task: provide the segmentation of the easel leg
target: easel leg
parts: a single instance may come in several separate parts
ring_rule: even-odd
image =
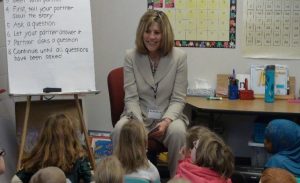
[[[30,110],[31,96],[27,96],[27,99],[26,108],[24,122],[22,131],[21,142],[19,150],[19,155],[18,159],[17,170],[20,170],[21,166],[21,162],[23,157],[24,147],[26,139],[27,131],[28,122]]]
[[[92,153],[88,137],[88,135],[84,120],[83,115],[83,113],[81,109],[79,101],[78,94],[76,94],[74,95],[77,107],[78,113],[79,113],[81,128],[82,129],[84,134],[85,140],[88,150],[88,155],[91,162],[92,168],[95,169],[95,162],[94,157]]]

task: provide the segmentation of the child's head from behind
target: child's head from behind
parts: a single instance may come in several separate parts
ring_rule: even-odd
[[[233,154],[231,150],[218,135],[211,131],[205,127],[195,127],[198,129],[193,129],[195,133],[199,132],[199,138],[195,141],[193,141],[194,146],[191,153],[191,157],[193,162],[199,166],[208,168],[213,170],[217,172],[222,176],[226,178],[228,178],[232,175],[234,167],[234,158]]]
[[[294,175],[287,171],[287,170],[279,168],[268,168],[263,171],[261,176],[260,183],[296,183],[296,179],[295,179]]]
[[[39,139],[41,143],[47,144],[55,142],[64,143],[64,147],[66,145],[73,145],[75,141],[79,140],[78,136],[78,132],[76,128],[74,123],[72,121],[67,115],[61,113],[59,114],[54,114],[48,117],[42,129],[41,130],[40,139]],[[63,146],[63,144],[56,144],[59,146]]]
[[[30,182],[28,183],[66,183],[66,177],[63,171],[60,169],[56,167],[46,167],[41,169],[34,174],[30,180]]]
[[[201,126],[194,126],[192,127],[187,131],[186,136],[186,146],[188,149],[192,149],[194,146],[194,142],[201,138],[203,134],[206,134],[210,132],[210,131],[207,127]]]
[[[265,147],[268,152],[271,153],[275,154],[275,153],[290,149],[300,145],[300,129],[299,125],[289,120],[283,119],[275,119],[270,122],[267,126],[265,130]]]
[[[126,173],[130,173],[135,171],[139,168],[144,167],[148,167],[148,160],[146,155],[147,151],[146,152],[147,146],[147,138],[148,138],[146,130],[143,123],[137,120],[133,119],[130,120],[130,121],[125,124],[124,125],[121,130],[120,134],[119,141],[116,148],[115,155],[118,157],[124,168]]]
[[[51,166],[56,166],[67,172],[70,171],[74,163],[78,157],[81,152],[82,154],[82,148],[79,140],[78,133],[75,126],[67,115],[60,113],[58,114],[54,114],[48,117],[41,130],[36,144],[32,150],[24,160],[24,165],[25,169],[30,170],[36,170],[44,167]]]
[[[124,175],[124,171],[120,162],[117,157],[112,155],[113,156],[108,156],[101,160],[97,165],[95,173],[95,182],[98,183],[123,183]]]
[[[170,179],[167,183],[190,183],[190,181],[186,179],[182,178],[174,178]]]

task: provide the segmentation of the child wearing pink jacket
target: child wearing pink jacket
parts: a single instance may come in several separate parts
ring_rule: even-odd
[[[182,159],[179,163],[175,177],[179,178],[183,178],[188,180],[192,183],[231,183],[230,175],[232,175],[234,168],[234,158],[233,154],[231,150],[218,135],[208,129],[208,128],[200,126],[190,128],[187,132],[186,141],[186,147],[183,147],[181,151]]]

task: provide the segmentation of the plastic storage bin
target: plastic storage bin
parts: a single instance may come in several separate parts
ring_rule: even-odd
[[[259,143],[264,143],[264,137],[265,129],[267,125],[266,123],[255,122],[254,125],[253,140],[254,142]]]
[[[269,155],[265,149],[264,146],[264,144],[262,143],[248,142],[248,146],[252,147],[251,148],[251,166],[254,167],[259,168],[264,167],[264,165],[267,161],[269,157]]]

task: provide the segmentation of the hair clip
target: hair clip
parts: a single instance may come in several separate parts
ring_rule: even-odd
[[[194,141],[193,140],[193,145],[195,149],[197,149],[199,145],[200,140],[199,139]]]
[[[0,149],[0,156],[5,156],[6,154],[5,150],[4,149]]]
[[[162,14],[163,12],[159,10],[155,10],[156,14],[157,12],[158,18],[162,19]]]

